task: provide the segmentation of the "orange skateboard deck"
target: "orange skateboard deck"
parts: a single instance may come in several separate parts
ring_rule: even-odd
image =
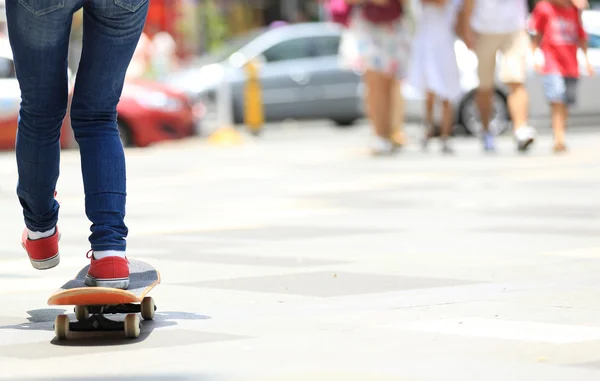
[[[130,260],[130,268],[129,287],[125,290],[110,288],[86,286],[84,280],[90,265],[80,270],[75,278],[66,283],[49,298],[48,305],[75,305],[75,313],[77,322],[70,322],[67,315],[60,315],[56,318],[54,327],[56,336],[60,340],[66,339],[70,331],[125,331],[126,337],[135,338],[139,336],[141,325],[137,313],[140,313],[145,320],[153,320],[156,308],[152,298],[146,296],[160,281],[160,273],[151,265],[142,261]],[[123,322],[111,320],[103,316],[109,314],[128,314]]]

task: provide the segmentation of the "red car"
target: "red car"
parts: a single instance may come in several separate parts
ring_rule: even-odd
[[[117,109],[118,113],[118,121],[124,146],[133,146],[144,147],[154,143],[166,140],[177,139],[195,135],[199,128],[199,123],[204,113],[204,107],[200,105],[192,105],[187,96],[164,85],[157,83],[145,81],[128,81],[125,85],[121,99]],[[20,100],[20,90],[16,78],[10,49],[0,49],[0,149],[14,149]],[[62,148],[74,148],[76,145],[68,116],[63,125],[61,144]]]
[[[122,141],[124,146],[145,147],[153,143],[168,140],[179,139],[195,135],[197,131],[205,109],[200,105],[192,105],[186,95],[161,84],[147,81],[127,81],[124,87],[121,100],[117,107],[118,115],[118,123]],[[63,128],[63,135],[68,134],[68,139],[63,141],[63,147],[71,147],[76,145],[68,121]]]

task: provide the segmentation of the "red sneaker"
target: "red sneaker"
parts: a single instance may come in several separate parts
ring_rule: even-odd
[[[57,226],[54,235],[50,236],[51,237],[35,240],[31,240],[28,238],[27,229],[24,230],[22,237],[22,246],[26,251],[32,265],[35,269],[42,270],[49,269],[55,267],[60,263],[59,246],[60,235]]]
[[[112,256],[97,260],[93,257],[93,252],[90,250],[86,256],[91,259],[91,263],[85,279],[85,285],[93,287],[103,287],[123,289],[127,289],[129,285],[129,261],[125,258]]]

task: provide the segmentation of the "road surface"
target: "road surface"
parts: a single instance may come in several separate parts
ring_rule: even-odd
[[[291,125],[236,146],[209,145],[203,140],[188,140],[128,151],[128,193],[129,257],[147,261],[160,268],[164,282],[152,293],[158,307],[156,321],[144,324],[140,339],[129,342],[119,335],[77,336],[64,343],[54,340],[53,319],[65,309],[46,306],[47,297],[87,263],[89,224],[85,217],[78,152],[64,152],[58,192],[61,205],[61,266],[43,273],[32,269],[19,243],[23,222],[15,194],[16,172],[13,153],[0,153],[0,374],[2,380],[125,380],[388,381],[464,381],[599,380],[600,374],[600,133],[590,130],[569,135],[571,153],[558,157],[552,154],[550,137],[544,134],[527,157],[516,153],[510,136],[501,140],[497,155],[486,155],[474,139],[457,139],[455,157],[442,156],[434,142],[429,153],[420,152],[415,144],[393,158],[372,158],[366,154],[366,129],[343,131],[330,128],[298,128]]]

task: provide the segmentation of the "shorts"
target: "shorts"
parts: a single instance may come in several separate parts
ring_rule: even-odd
[[[576,105],[576,98],[578,79],[570,77],[564,77],[559,74],[548,74],[544,76],[543,83],[545,95],[549,103],[561,103],[570,106]]]
[[[500,69],[499,76],[501,81],[505,83],[517,83],[521,84],[525,82],[527,69],[527,55],[529,51],[530,40],[525,30],[521,30],[511,33],[490,34],[486,33],[480,33],[477,38],[476,45],[474,50],[478,60],[478,76],[480,84],[480,88],[486,89],[490,89],[495,86],[496,58],[498,52],[502,52],[500,63]]]
[[[387,24],[380,25],[372,23],[362,17],[362,13],[357,10],[353,14],[350,26],[343,32],[340,47],[340,55],[342,67],[350,68],[359,72],[369,70],[389,75],[399,80],[405,78],[410,58],[411,48],[411,36],[403,19]]]

